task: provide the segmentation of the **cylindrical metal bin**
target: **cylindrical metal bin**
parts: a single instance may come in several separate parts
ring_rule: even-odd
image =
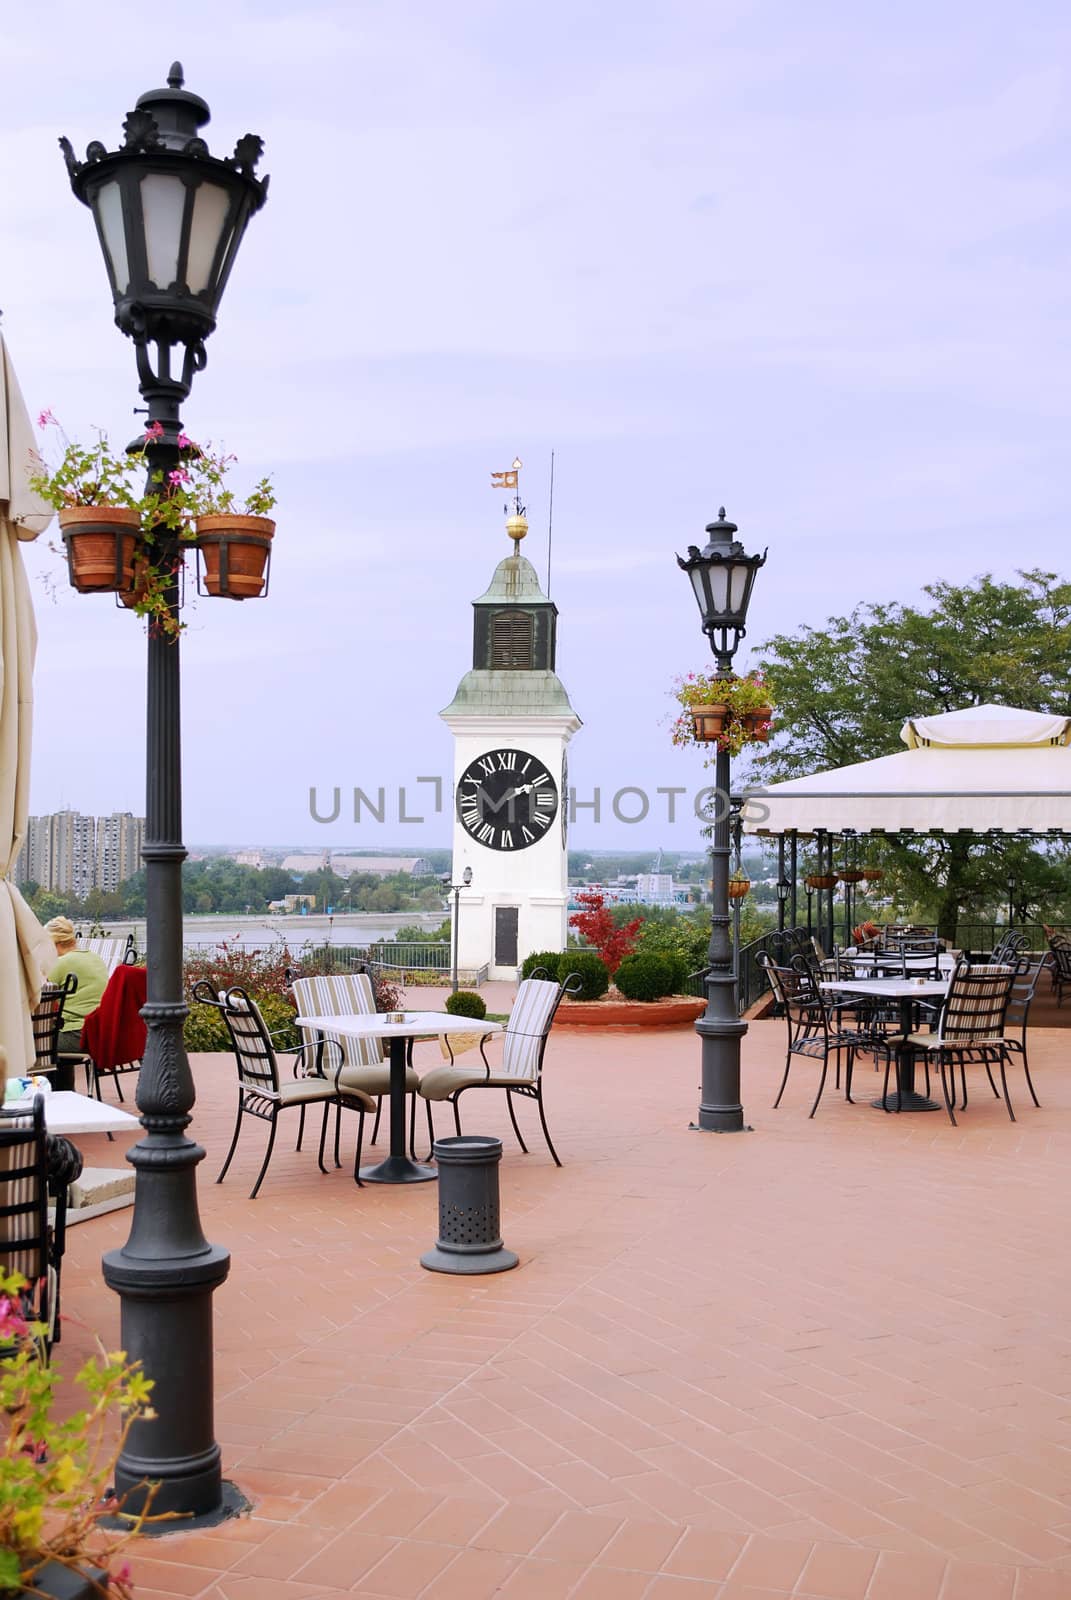
[[[505,1271],[518,1265],[518,1255],[504,1247],[500,1235],[499,1166],[502,1155],[502,1140],[489,1136],[469,1135],[436,1140],[432,1149],[439,1169],[439,1237],[434,1248],[422,1255],[420,1264],[432,1271],[470,1275]]]

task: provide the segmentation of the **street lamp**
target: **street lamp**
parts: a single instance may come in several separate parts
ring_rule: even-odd
[[[702,1081],[698,1123],[691,1125],[705,1131],[743,1131],[745,1126],[740,1096],[740,1040],[748,1027],[739,1017],[738,988],[729,936],[730,784],[730,756],[719,747],[715,762],[715,814],[712,855],[712,922],[706,982],[707,1008],[695,1027],[702,1041]],[[745,632],[748,607],[756,572],[766,561],[766,555],[748,555],[734,536],[738,530],[726,517],[723,506],[716,521],[707,526],[708,542],[702,551],[690,545],[687,557],[677,557],[678,564],[689,576],[719,675],[731,674],[733,657]]]
[[[454,896],[452,922],[452,948],[451,985],[452,993],[458,993],[458,940],[459,900],[461,889],[471,886],[473,875],[471,866],[466,866],[462,874],[462,881],[458,883],[451,883],[451,874],[446,874],[443,879],[444,885],[452,891]]]
[[[128,1156],[136,1175],[131,1231],[126,1245],[103,1256],[104,1281],[121,1297],[121,1345],[153,1381],[154,1420],[134,1423],[116,1467],[115,1488],[131,1510],[145,1503],[145,1482],[158,1484],[151,1510],[183,1514],[182,1529],[212,1523],[226,1514],[237,1495],[222,1483],[220,1449],[214,1438],[212,1296],[229,1271],[230,1253],[205,1241],[198,1213],[195,1171],[205,1152],[185,1136],[196,1094],[184,1046],[182,864],[187,852],[181,841],[180,648],[177,637],[156,626],[148,633],[145,844],[147,965],[146,1044],[136,1097],[144,1134]],[[265,202],[268,180],[253,175],[263,142],[247,134],[225,160],[212,157],[198,131],[210,118],[206,101],[184,89],[181,63],[175,62],[165,87],[144,93],[124,121],[124,144],[112,153],[94,140],[80,162],[66,138],[60,141],[74,193],[93,212],[108,274],[118,327],[134,342],[140,393],[146,402],[149,437],[136,443],[147,459],[150,487],[165,481],[182,460],[180,407],[206,360],[204,342],[215,327],[218,304],[250,217]],[[179,611],[182,552],[177,533],[160,524],[152,532],[153,562],[172,577],[164,595],[172,619]],[[181,367],[171,369],[175,348],[182,349]]]

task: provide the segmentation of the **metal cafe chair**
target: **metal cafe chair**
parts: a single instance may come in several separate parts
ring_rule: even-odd
[[[383,1041],[378,1038],[322,1032],[309,1028],[301,1029],[306,1042],[317,1050],[315,1070],[321,1072],[324,1045],[332,1044],[341,1052],[342,1064],[336,1074],[339,1084],[346,1088],[354,1088],[376,1099],[376,1115],[369,1143],[375,1145],[383,1100],[390,1095],[390,1065],[383,1055]],[[301,1016],[376,1015],[376,1004],[371,978],[364,972],[294,978],[291,986],[298,1012]],[[409,1040],[405,1092],[412,1097],[410,1116],[410,1152],[415,1161],[415,1118],[420,1079],[411,1062],[412,1044]],[[434,1142],[430,1103],[426,1105],[429,1138]]]
[[[787,1043],[785,1069],[773,1108],[780,1106],[794,1056],[821,1061],[822,1067],[817,1092],[808,1117],[814,1117],[824,1089],[830,1057],[835,1055],[838,1087],[841,1051],[847,1051],[845,1091],[849,1101],[855,1052],[860,1036],[857,1031],[844,1028],[841,1013],[829,1004],[819,988],[813,973],[799,957],[791,967],[778,967],[764,951],[757,959],[765,971],[773,993],[782,1008],[787,1028]]]
[[[60,1270],[64,1251],[68,1184],[62,1177],[53,1186],[54,1221],[49,1225],[49,1187],[47,1138],[44,1117],[44,1095],[37,1093],[28,1108],[0,1110],[0,1263],[7,1274],[18,1273],[28,1281],[22,1295],[24,1314],[44,1324],[47,1348],[59,1339]]]
[[[907,1048],[924,1061],[928,1072],[931,1062],[940,1072],[944,1099],[951,1123],[956,1126],[955,1067],[959,1065],[963,1108],[967,1106],[966,1065],[983,1064],[995,1093],[990,1067],[999,1064],[1003,1095],[1010,1119],[1015,1120],[1005,1077],[1009,1045],[1004,1035],[1005,1017],[1017,969],[1011,965],[958,963],[940,1008],[933,1033],[894,1034],[882,1041],[885,1057],[884,1099],[888,1111],[889,1073],[897,1050]],[[900,1110],[899,1074],[895,1109]]]
[[[1027,1047],[1027,1029],[1030,1010],[1041,974],[1046,965],[1046,957],[1022,956],[1018,963],[1005,1015],[1005,1040],[1008,1050],[1021,1057],[1028,1089],[1035,1107],[1041,1107],[1030,1074]],[[998,1093],[994,1084],[993,1093]]]
[[[194,1000],[220,1009],[232,1042],[238,1074],[238,1110],[231,1144],[216,1183],[223,1182],[236,1149],[243,1118],[246,1114],[268,1122],[271,1127],[264,1159],[249,1198],[255,1198],[265,1175],[274,1146],[278,1117],[282,1111],[296,1106],[303,1113],[308,1105],[323,1105],[323,1115],[318,1154],[319,1171],[326,1173],[323,1158],[330,1107],[353,1109],[360,1114],[354,1173],[358,1185],[365,1112],[375,1110],[375,1100],[357,1089],[341,1089],[335,1078],[308,1073],[305,1058],[310,1046],[303,1044],[295,1050],[276,1050],[258,1006],[244,990],[236,987],[218,996],[204,979],[191,990]],[[292,1079],[284,1079],[279,1069],[280,1058],[294,1056]],[[336,1135],[335,1163],[339,1166]]]
[[[560,984],[549,979],[544,968],[538,968],[520,984],[505,1032],[501,1034],[503,1049],[501,1064],[493,1072],[484,1050],[489,1034],[479,1041],[484,1071],[455,1064],[449,1035],[443,1035],[450,1058],[450,1065],[431,1069],[420,1078],[419,1091],[429,1102],[448,1102],[452,1107],[457,1135],[461,1136],[459,1101],[461,1094],[473,1088],[504,1089],[512,1126],[523,1153],[529,1153],[514,1113],[514,1096],[536,1100],[547,1147],[557,1167],[562,1165],[549,1135],[544,1109],[542,1086],[544,1053],[554,1019],[563,996],[577,992],[581,985],[579,975],[571,974]],[[479,1030],[479,1021],[474,1019],[473,1033]]]

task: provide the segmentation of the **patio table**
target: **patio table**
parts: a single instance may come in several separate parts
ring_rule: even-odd
[[[912,1030],[912,1006],[915,1001],[927,998],[943,998],[947,991],[951,975],[945,979],[879,978],[835,979],[822,982],[819,987],[825,991],[837,991],[873,997],[896,998],[900,1003],[900,1033],[905,1039]],[[941,1109],[939,1102],[915,1092],[915,1067],[913,1051],[901,1047],[897,1051],[897,1077],[899,1088],[899,1110],[917,1112]],[[887,1097],[881,1096],[870,1102],[876,1109],[897,1110],[897,1097],[891,1094]]]
[[[413,1162],[406,1153],[405,1084],[407,1043],[412,1040],[452,1033],[491,1035],[502,1030],[501,1024],[443,1013],[406,1012],[399,1023],[386,1020],[395,1013],[297,1016],[296,1026],[322,1034],[382,1038],[390,1042],[390,1154],[383,1162],[359,1170],[362,1181],[389,1183],[407,1183],[433,1180],[439,1175],[434,1167]]]
[[[119,1108],[76,1091],[56,1091],[43,1094],[46,1131],[54,1135],[66,1135],[125,1131],[138,1129],[140,1125],[138,1118]],[[29,1111],[32,1106],[32,1093],[19,1101],[5,1102],[5,1111]]]

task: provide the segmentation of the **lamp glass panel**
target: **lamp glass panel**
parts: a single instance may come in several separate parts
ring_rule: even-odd
[[[751,571],[750,564],[734,563],[731,568],[730,599],[730,609],[737,614],[743,610],[747,600],[748,582]]]
[[[96,197],[96,211],[117,294],[123,295],[127,291],[130,277],[122,212],[122,191],[119,182],[114,179],[101,186]]]
[[[187,259],[186,283],[192,293],[199,294],[210,287],[218,250],[225,228],[231,199],[227,190],[216,184],[202,183],[197,190],[193,211]]]
[[[722,615],[726,612],[729,593],[729,568],[725,562],[713,562],[709,569],[709,588],[712,611],[718,615]]]
[[[689,569],[689,576],[698,605],[703,616],[708,612],[708,594],[706,582],[706,568],[702,565],[697,565]]]
[[[150,172],[140,180],[148,275],[158,289],[165,290],[177,281],[179,274],[179,252],[187,188],[180,177]]]

